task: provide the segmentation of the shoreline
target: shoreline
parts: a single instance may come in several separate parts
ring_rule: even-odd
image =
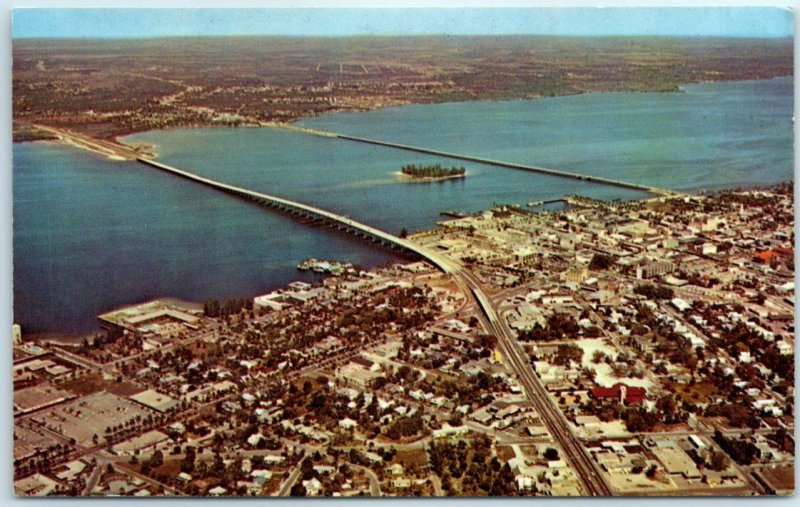
[[[311,112],[286,122],[258,121],[241,125],[225,126],[225,128],[281,128],[314,135],[322,135],[326,137],[334,137],[327,133],[322,133],[296,123],[323,116],[364,112],[411,106],[449,104],[464,104],[480,102],[505,102],[528,101],[566,97],[573,97],[594,94],[640,94],[644,93],[675,94],[685,93],[684,86],[712,83],[741,83],[767,81],[788,78],[794,79],[792,74],[760,79],[730,80],[723,79],[694,81],[678,84],[675,90],[639,90],[617,91],[608,90],[602,91],[581,91],[577,93],[567,93],[544,96],[526,96],[502,98],[476,97],[471,100],[453,100],[409,102],[402,104],[377,105],[360,109],[329,111],[319,113]],[[94,138],[80,132],[76,135],[88,137],[93,142],[116,144],[122,150],[137,151],[138,155],[156,159],[159,153],[149,149],[156,147],[148,143],[139,143],[139,145],[129,144],[122,138],[148,132],[184,129],[217,128],[223,126],[209,121],[209,124],[183,125],[175,125],[152,129],[124,131],[109,137]],[[52,138],[13,140],[14,129],[12,125],[12,143],[47,141],[68,145],[102,155],[110,160],[123,161],[133,159],[117,154],[110,154],[104,149],[96,149],[79,142],[70,142],[59,136]],[[41,126],[46,130],[63,130],[52,127]],[[12,122],[23,121],[12,118]],[[144,153],[138,150],[145,149]]]
[[[23,332],[23,343],[54,343],[63,346],[79,346],[85,338],[89,338],[103,331],[99,326],[96,330],[89,332],[38,331],[27,334]],[[761,190],[766,191],[776,190],[785,185],[794,185],[794,180],[790,179],[770,184],[763,184],[741,185],[736,187],[717,190],[703,194],[698,194],[692,197],[701,199],[712,198],[720,193],[727,192],[749,192]],[[203,309],[203,303],[181,298],[169,296],[151,298],[145,301],[137,301],[124,304],[108,311],[119,311],[126,308],[157,300],[178,306],[182,306],[188,309],[199,310]],[[651,198],[636,199],[631,202],[652,203],[661,202],[683,197],[673,196],[656,196]],[[402,264],[401,260],[394,260],[387,263],[377,265],[365,270],[370,272]],[[409,238],[418,235],[423,236],[438,229],[438,224],[436,226],[409,234]],[[568,210],[549,211],[545,210],[526,210],[527,213],[562,213]],[[318,273],[323,279],[334,278],[335,275]],[[612,200],[590,199],[588,200],[613,204]],[[272,291],[286,288],[288,284],[276,285]],[[480,215],[484,210],[465,215],[466,217]],[[251,296],[241,296],[247,299]],[[496,207],[486,209],[495,209]]]

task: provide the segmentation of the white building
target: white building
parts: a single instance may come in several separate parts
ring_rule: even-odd
[[[12,329],[13,345],[21,345],[22,343],[22,334],[21,327],[20,325],[16,323],[12,325]]]

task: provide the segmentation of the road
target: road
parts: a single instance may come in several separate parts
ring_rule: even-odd
[[[479,279],[467,270],[459,270],[452,274],[459,285],[473,294],[482,312],[481,319],[485,330],[496,337],[503,356],[521,384],[527,397],[537,411],[551,434],[562,449],[567,459],[583,482],[587,493],[592,496],[608,496],[612,494],[595,463],[575,434],[564,416],[556,406],[533,370],[526,354],[522,350],[504,319],[500,318],[494,305],[485,292]]]
[[[434,488],[434,495],[438,497],[442,497],[446,495],[445,494],[441,486],[441,481],[437,474],[433,473],[435,474],[431,474],[431,481]]]
[[[372,470],[367,467],[362,466],[351,463],[347,463],[352,467],[363,471],[367,477],[370,485],[370,496],[375,497],[380,497],[382,493],[379,480],[377,476]]]
[[[165,494],[173,496],[182,496],[181,492],[164,483],[157,480],[149,476],[140,473],[134,470],[130,465],[123,463],[118,463],[115,465],[126,473],[147,483],[153,486],[159,486],[164,489]]]
[[[289,496],[291,489],[297,481],[302,471],[302,466],[306,458],[303,458],[296,466],[289,476],[282,484],[279,489],[274,496],[284,497]]]
[[[357,142],[387,147],[459,160],[479,163],[492,166],[539,173],[566,178],[649,192],[658,196],[667,196],[680,195],[674,191],[631,182],[596,176],[577,173],[531,165],[508,162],[480,157],[449,152],[428,148],[359,137],[329,132],[307,130],[308,133]]]
[[[591,458],[574,433],[563,415],[553,402],[533,370],[526,355],[522,350],[506,322],[498,316],[497,311],[478,278],[457,261],[432,250],[344,216],[298,202],[250,190],[200,176],[196,174],[146,158],[138,157],[139,162],[175,175],[239,197],[260,202],[279,209],[287,209],[297,213],[315,217],[365,236],[371,237],[414,253],[423,258],[445,273],[450,275],[465,294],[472,294],[481,310],[481,320],[486,331],[496,336],[504,357],[522,385],[526,395],[545,423],[549,431],[561,446],[564,453],[583,482],[589,495],[611,495],[610,491]]]
[[[54,135],[63,142],[69,144],[95,152],[116,160],[133,160],[140,156],[138,152],[127,146],[121,144],[103,140],[95,139],[85,135],[75,133],[67,130],[50,127],[38,124],[35,124],[31,126]]]
[[[446,273],[452,273],[462,268],[460,264],[425,247],[419,245],[409,240],[401,238],[345,216],[295,201],[272,195],[254,191],[225,183],[198,175],[186,170],[158,162],[152,159],[144,157],[138,157],[139,162],[172,174],[230,194],[245,199],[258,202],[278,209],[289,210],[296,213],[321,219],[340,228],[352,231],[357,235],[372,238],[400,248],[427,260],[439,269]]]
[[[98,460],[95,467],[92,471],[90,476],[82,493],[83,496],[91,496],[99,480],[103,470],[106,465],[103,461]]]

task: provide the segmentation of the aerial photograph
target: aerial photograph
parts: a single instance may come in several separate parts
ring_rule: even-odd
[[[19,497],[432,497],[781,496],[794,494],[795,461],[794,66],[794,12],[778,7],[468,8],[47,9],[15,9],[11,31],[13,164],[13,365],[13,492]]]

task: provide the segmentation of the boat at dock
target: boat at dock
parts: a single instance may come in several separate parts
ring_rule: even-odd
[[[452,211],[453,210],[450,210],[446,211],[440,212],[440,215],[447,216],[455,218],[463,218],[469,215],[465,214],[467,213]]]
[[[335,276],[341,276],[354,266],[351,263],[328,260],[318,260],[314,258],[309,258],[297,264],[297,269],[303,271],[311,271],[324,274],[331,274]]]

